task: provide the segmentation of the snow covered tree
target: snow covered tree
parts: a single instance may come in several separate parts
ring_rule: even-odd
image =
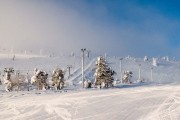
[[[125,83],[131,83],[130,79],[132,78],[132,74],[134,74],[130,71],[125,71],[123,75],[122,81],[123,80],[122,82]]]
[[[91,80],[87,80],[84,82],[85,88],[91,88],[92,86],[92,81]]]
[[[49,88],[49,84],[48,86],[47,81],[48,75],[46,71],[39,70],[35,68],[34,71],[34,75],[31,79],[31,84],[33,84],[37,86],[38,90],[45,90]]]
[[[169,61],[169,57],[167,55],[166,57],[166,61]]]
[[[158,66],[157,58],[153,58],[152,61],[152,65],[154,66]]]
[[[166,61],[169,61],[169,57],[168,56],[164,56],[162,59]]]
[[[5,88],[5,89],[7,92],[12,91],[13,85],[12,79],[11,78],[11,74],[14,73],[14,69],[12,68],[5,68],[4,71],[5,75],[3,79],[4,79],[4,84],[6,85]]]
[[[74,57],[75,55],[75,53],[73,52],[71,52],[71,57]]]
[[[148,57],[146,55],[144,58],[145,63],[147,60],[148,62]]]
[[[57,68],[53,71],[52,78],[52,82],[53,80],[52,86],[56,86],[55,87],[56,90],[60,90],[63,89],[64,85],[64,71],[59,68]]]
[[[97,86],[101,88],[107,87],[111,87],[114,79],[113,76],[115,73],[114,71],[110,69],[110,68],[106,62],[106,60],[102,57],[98,57],[96,64],[95,77],[95,86]]]
[[[22,85],[24,88],[27,84],[25,82],[25,76],[24,75],[20,75],[19,72],[15,75],[11,75],[14,73],[14,69],[12,68],[5,68],[4,71],[5,75],[3,75],[3,80],[5,85],[5,89],[7,92],[12,91],[13,91],[13,89],[17,88],[19,91],[19,89]]]

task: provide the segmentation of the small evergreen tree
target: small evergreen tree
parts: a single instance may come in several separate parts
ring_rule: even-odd
[[[152,58],[152,65],[154,66],[158,66],[158,63],[157,58]]]
[[[166,61],[169,61],[169,57],[167,55],[166,57]]]
[[[52,78],[52,83],[53,81],[52,86],[56,86],[55,87],[56,90],[60,90],[63,89],[64,85],[64,73],[65,75],[64,71],[59,68],[57,68],[53,71]]]
[[[91,80],[87,80],[83,83],[85,84],[85,88],[91,88],[92,86],[92,81]]]
[[[96,64],[95,77],[95,85],[100,87],[100,88],[113,86],[112,85],[114,79],[113,76],[115,73],[116,72],[112,71],[106,62],[106,60],[102,57],[98,57]]]
[[[47,83],[48,76],[47,72],[42,70],[38,70],[36,67],[34,70],[34,76],[31,77],[31,84],[33,84],[37,86],[38,90],[44,90],[49,89],[49,85]]]
[[[144,58],[145,63],[147,60],[148,62],[148,57],[146,55]]]
[[[131,81],[130,81],[132,77],[132,73],[133,74],[131,71],[124,71],[123,78],[122,77],[123,83],[131,83]]]

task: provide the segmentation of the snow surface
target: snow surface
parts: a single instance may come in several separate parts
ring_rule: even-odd
[[[38,91],[25,92],[23,91],[7,93],[1,93],[0,96],[0,119],[5,120],[40,120],[44,119],[51,120],[90,120],[94,119],[101,120],[107,119],[108,120],[157,120],[161,119],[166,120],[179,120],[180,116],[179,111],[180,113],[180,86],[170,85],[165,86],[155,86],[157,87],[150,86],[146,86],[126,88],[113,89],[101,90],[86,90],[78,91],[58,92],[54,92],[48,91],[44,92]]]
[[[115,88],[103,89],[82,89],[81,80],[81,58],[78,56],[66,56],[52,57],[31,55],[16,55],[14,62],[9,55],[2,54],[0,57],[0,64],[1,72],[2,74],[5,67],[14,67],[14,69],[20,71],[20,74],[24,74],[29,73],[30,77],[32,75],[35,68],[46,70],[49,74],[49,82],[52,70],[58,66],[65,70],[68,64],[73,66],[71,71],[72,75],[69,79],[67,72],[65,77],[66,81],[66,85],[64,90],[60,91],[49,90],[45,91],[30,90],[16,91],[10,92],[8,93],[4,91],[4,85],[0,85],[0,119],[5,120],[62,120],[94,120],[92,119],[101,120],[180,120],[180,75],[180,62],[176,61],[167,61],[159,59],[157,67],[153,67],[151,60],[144,62],[143,58],[124,58],[122,62],[122,67],[123,71],[128,70],[132,71],[133,75],[132,79],[133,83],[132,85],[125,85],[118,84]],[[85,78],[94,81],[94,69],[96,58],[85,58]],[[108,57],[107,60],[109,64],[118,74],[114,78],[118,80],[120,77],[120,57]],[[137,83],[139,64],[141,64],[141,71],[142,79],[144,79],[144,83]],[[151,81],[151,66],[153,69],[153,78]]]

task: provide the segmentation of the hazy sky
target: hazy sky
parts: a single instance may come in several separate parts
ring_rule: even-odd
[[[41,49],[52,52],[58,53],[62,51],[71,53],[71,51],[80,52],[80,48],[86,48],[99,54],[104,54],[105,52],[111,55],[122,56],[133,55],[131,56],[142,57],[145,55],[152,56],[167,56],[165,55],[174,56],[180,59],[180,2],[173,0],[0,0],[0,47],[2,48],[39,51]]]

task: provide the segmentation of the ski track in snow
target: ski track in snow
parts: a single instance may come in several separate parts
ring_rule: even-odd
[[[45,92],[24,92],[20,91],[18,92],[6,93],[2,92],[0,95],[0,119],[5,120],[41,120],[39,119],[48,120],[91,120],[93,119],[102,120],[106,119],[111,120],[179,120],[180,118],[179,114],[180,110],[180,93],[177,91],[180,91],[180,86],[152,86],[146,87],[142,86],[142,87],[131,88],[119,89],[111,89],[93,90],[89,90],[73,91],[65,93]]]
[[[167,94],[169,97],[165,100],[164,101],[158,108],[158,109],[149,115],[150,117],[145,118],[149,120],[150,120],[154,119],[153,120],[179,120],[180,118],[180,113],[179,115],[180,109],[180,94],[178,93],[179,91],[179,89],[175,88],[171,88],[174,89],[173,91],[169,93],[169,95]]]

